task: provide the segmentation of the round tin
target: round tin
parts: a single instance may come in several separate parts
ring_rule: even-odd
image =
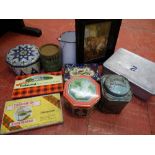
[[[122,76],[118,75],[108,74],[110,75],[104,75],[101,79],[102,95],[101,100],[99,104],[99,106],[100,110],[104,112],[115,113],[120,113],[121,111],[125,106],[132,98],[132,94],[131,90],[130,85],[127,79]]]
[[[58,45],[52,44],[46,44],[42,46],[41,46],[39,50],[41,58],[41,64],[44,70],[48,72],[49,71],[57,71],[61,70],[61,55],[60,50]]]
[[[64,98],[65,98],[67,102],[65,102],[66,107],[74,114],[80,116],[84,116],[88,115],[93,108],[95,104],[99,101],[100,97],[100,86],[95,80],[90,77],[86,76],[80,76],[78,77],[73,77],[65,83],[64,90],[64,94],[63,92]]]
[[[19,45],[14,48],[11,49],[8,53],[6,57],[6,61],[17,75],[23,75],[28,74],[39,73],[40,71],[40,67],[39,56],[40,56],[38,48],[34,45],[28,44],[22,44],[24,45]]]
[[[74,31],[66,31],[68,32],[63,32],[59,38],[58,37],[59,44],[60,42],[60,46],[62,53],[62,61],[63,65],[68,64],[76,64],[76,32]]]

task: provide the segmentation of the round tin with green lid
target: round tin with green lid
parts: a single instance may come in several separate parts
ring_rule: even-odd
[[[41,64],[45,72],[46,71],[55,71],[53,72],[61,70],[61,55],[59,46],[54,44],[46,44],[42,46],[39,49],[41,60]]]
[[[130,85],[127,79],[122,76],[118,75],[110,74],[109,75],[105,75],[101,78],[102,96],[101,101],[99,105],[100,110],[103,111],[108,111],[112,113],[120,113],[121,111],[125,106],[132,98],[132,94],[131,90]]]

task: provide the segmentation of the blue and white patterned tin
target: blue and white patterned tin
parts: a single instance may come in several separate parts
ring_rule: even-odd
[[[8,53],[6,59],[7,62],[13,70],[17,75],[23,75],[28,74],[39,73],[40,71],[40,63],[39,58],[40,56],[38,48],[34,45],[28,44],[22,44],[24,45],[19,45],[14,48],[11,49]]]

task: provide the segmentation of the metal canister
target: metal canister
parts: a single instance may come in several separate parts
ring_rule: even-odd
[[[23,44],[19,45],[14,48],[10,49],[10,50],[7,54],[6,58],[6,62],[8,63],[10,67],[17,75],[21,75],[30,74],[39,73],[40,71],[40,63],[39,58],[40,56],[38,47],[34,46],[36,45],[28,44]]]
[[[128,79],[131,85],[132,90],[133,94],[137,96],[142,99],[146,100],[150,98],[151,96],[155,96],[155,63],[147,59],[136,54],[135,53],[122,48],[120,48],[107,60],[105,61],[103,65],[104,67],[104,72],[105,74],[114,73],[119,75],[123,75],[124,77]]]
[[[107,113],[120,113],[125,106],[126,106],[128,102],[130,102],[132,98],[132,94],[131,90],[130,85],[127,79],[122,76],[113,74],[107,74],[109,75],[104,75],[101,79],[102,94],[100,103],[98,105],[100,110]]]
[[[42,67],[44,70],[44,71],[48,72],[53,71],[53,72],[61,70],[61,55],[59,46],[54,44],[46,44],[42,46],[41,46],[39,50],[40,54],[41,63]]]
[[[100,86],[95,80],[90,77],[86,76],[80,76],[78,77],[73,77],[66,82],[64,87],[64,91],[63,93],[65,100],[65,107],[73,114],[77,116],[87,116],[92,110],[95,105],[99,101],[100,97]]]

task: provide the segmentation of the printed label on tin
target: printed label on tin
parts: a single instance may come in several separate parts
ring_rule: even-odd
[[[96,86],[90,81],[86,79],[82,78],[80,79],[74,80],[71,84],[70,82],[69,89],[69,93],[75,100],[83,102],[87,102],[91,99],[95,97],[93,96],[96,96]]]
[[[64,80],[66,81],[70,79],[71,77],[75,77],[83,75],[84,76],[89,76],[98,81],[100,80],[101,74],[98,69],[99,65],[95,63],[91,63],[93,64],[67,64],[65,65],[65,69]]]
[[[55,94],[35,97],[22,99],[17,100],[7,101],[5,105],[2,123],[1,126],[1,133],[4,134],[12,132],[15,132],[28,129],[55,124],[61,123],[63,122],[63,118],[61,105],[60,100],[60,94],[58,93]]]
[[[29,77],[21,80],[16,80],[15,82],[14,89],[18,89],[31,87],[42,86],[44,85],[45,87],[45,85],[56,84],[62,83],[62,76],[58,75],[54,75],[42,74],[43,75],[38,75]]]

